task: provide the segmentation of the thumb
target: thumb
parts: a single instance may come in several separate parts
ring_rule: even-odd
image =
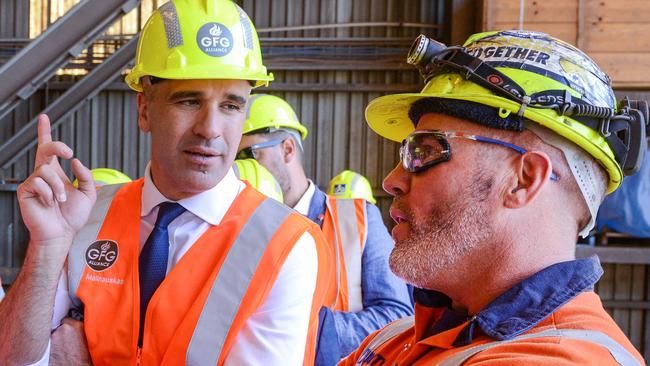
[[[79,159],[73,159],[71,165],[72,170],[78,182],[78,190],[86,194],[87,196],[94,197],[96,194],[95,182],[89,169],[82,164]]]

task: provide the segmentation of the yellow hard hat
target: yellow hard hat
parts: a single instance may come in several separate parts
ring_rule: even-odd
[[[412,104],[422,99],[434,101],[447,111],[440,111],[501,129],[522,130],[525,119],[535,122],[576,144],[599,162],[609,174],[608,192],[614,191],[621,183],[624,174],[634,174],[641,165],[645,148],[645,131],[648,118],[648,109],[646,101],[630,101],[626,99],[617,105],[609,77],[584,53],[571,45],[543,33],[517,30],[479,33],[471,36],[463,46],[449,47],[423,36],[418,37],[411,48],[407,62],[418,66],[427,83],[420,93],[397,94],[376,98],[367,105],[365,114],[370,127],[383,137],[400,142],[413,131],[417,122],[410,119],[409,112]],[[495,108],[495,114],[485,121],[477,121],[481,116],[468,116],[465,101]]]
[[[265,195],[274,199],[280,202],[283,202],[283,194],[280,186],[272,174],[267,169],[254,159],[238,159],[233,166],[236,175],[242,180],[246,180],[256,189]]]
[[[253,24],[245,12],[231,0],[173,0],[162,5],[151,15],[141,32],[136,54],[135,66],[126,77],[126,83],[135,91],[142,92],[141,77],[148,75],[166,79],[228,79],[256,81],[256,86],[267,85],[274,77],[268,73],[263,63],[257,34]]]
[[[265,94],[256,94],[251,96],[249,102],[245,124],[244,125],[243,134],[247,134],[253,132],[267,129],[274,130],[285,128],[293,129],[299,132],[303,140],[308,136],[308,130],[300,122],[295,112],[289,104],[284,100],[276,96]]]
[[[95,187],[100,187],[106,185],[114,184],[127,183],[132,181],[130,177],[120,171],[108,168],[96,168],[91,170],[92,176],[95,182]],[[72,185],[76,188],[78,186],[78,182],[75,178]]]
[[[350,170],[344,170],[336,176],[330,181],[328,194],[336,197],[349,199],[354,198],[362,198],[376,205],[376,201],[373,195],[371,186],[368,180],[360,174]]]

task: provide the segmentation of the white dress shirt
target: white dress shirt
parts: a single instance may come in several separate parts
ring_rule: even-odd
[[[313,237],[308,232],[301,236],[288,256],[266,300],[250,317],[235,340],[229,353],[225,360],[225,365],[302,365],[311,310],[312,297],[316,286],[318,265],[317,252]],[[169,272],[202,234],[212,225],[218,225],[237,196],[246,187],[230,169],[225,177],[213,188],[196,195],[177,201],[187,210],[168,225],[170,242],[167,271]],[[169,200],[160,193],[151,180],[149,167],[147,165],[142,195],[140,235],[141,250],[156,221],[159,204]],[[72,304],[68,290],[67,272],[63,270],[58,286],[55,301],[52,330],[60,325],[62,318],[66,316]],[[48,365],[50,344],[41,360],[34,365]]]
[[[307,216],[309,211],[311,201],[315,192],[315,184],[310,180],[308,180],[308,184],[309,184],[307,189],[293,208],[302,215]]]

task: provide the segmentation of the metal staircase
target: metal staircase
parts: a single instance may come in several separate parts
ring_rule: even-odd
[[[136,49],[138,37],[134,37],[125,45],[119,48],[117,52],[112,55],[69,89],[41,112],[49,115],[52,122],[52,127],[56,128],[67,116],[75,111],[77,107],[82,105],[82,102],[90,100],[95,96],[118,76],[121,70],[127,66],[133,59]],[[37,117],[35,117],[10,138],[0,146],[0,168],[6,168],[37,142]]]
[[[62,17],[37,38],[30,43],[7,62],[0,67],[0,120],[15,108],[20,101],[27,99],[53,75],[56,71],[67,63],[69,58],[77,56],[85,49],[103,32],[118,19],[139,4],[140,0],[83,0],[72,8]]]

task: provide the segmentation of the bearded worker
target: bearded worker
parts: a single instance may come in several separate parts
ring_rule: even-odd
[[[427,83],[421,93],[383,96],[370,102],[365,113],[370,126],[384,138],[401,142],[399,165],[384,179],[384,189],[394,197],[390,212],[396,224],[392,232],[396,245],[390,256],[390,267],[398,276],[415,285],[416,316],[396,321],[368,337],[341,365],[643,365],[643,359],[605,310],[593,287],[603,272],[597,257],[575,259],[576,239],[591,230],[598,207],[605,194],[616,189],[625,175],[635,174],[642,162],[647,124],[647,103],[625,100],[617,105],[609,78],[579,49],[545,34],[525,31],[504,31],[475,34],[461,47],[448,47],[420,35],[409,52],[409,62],[418,66]]]

